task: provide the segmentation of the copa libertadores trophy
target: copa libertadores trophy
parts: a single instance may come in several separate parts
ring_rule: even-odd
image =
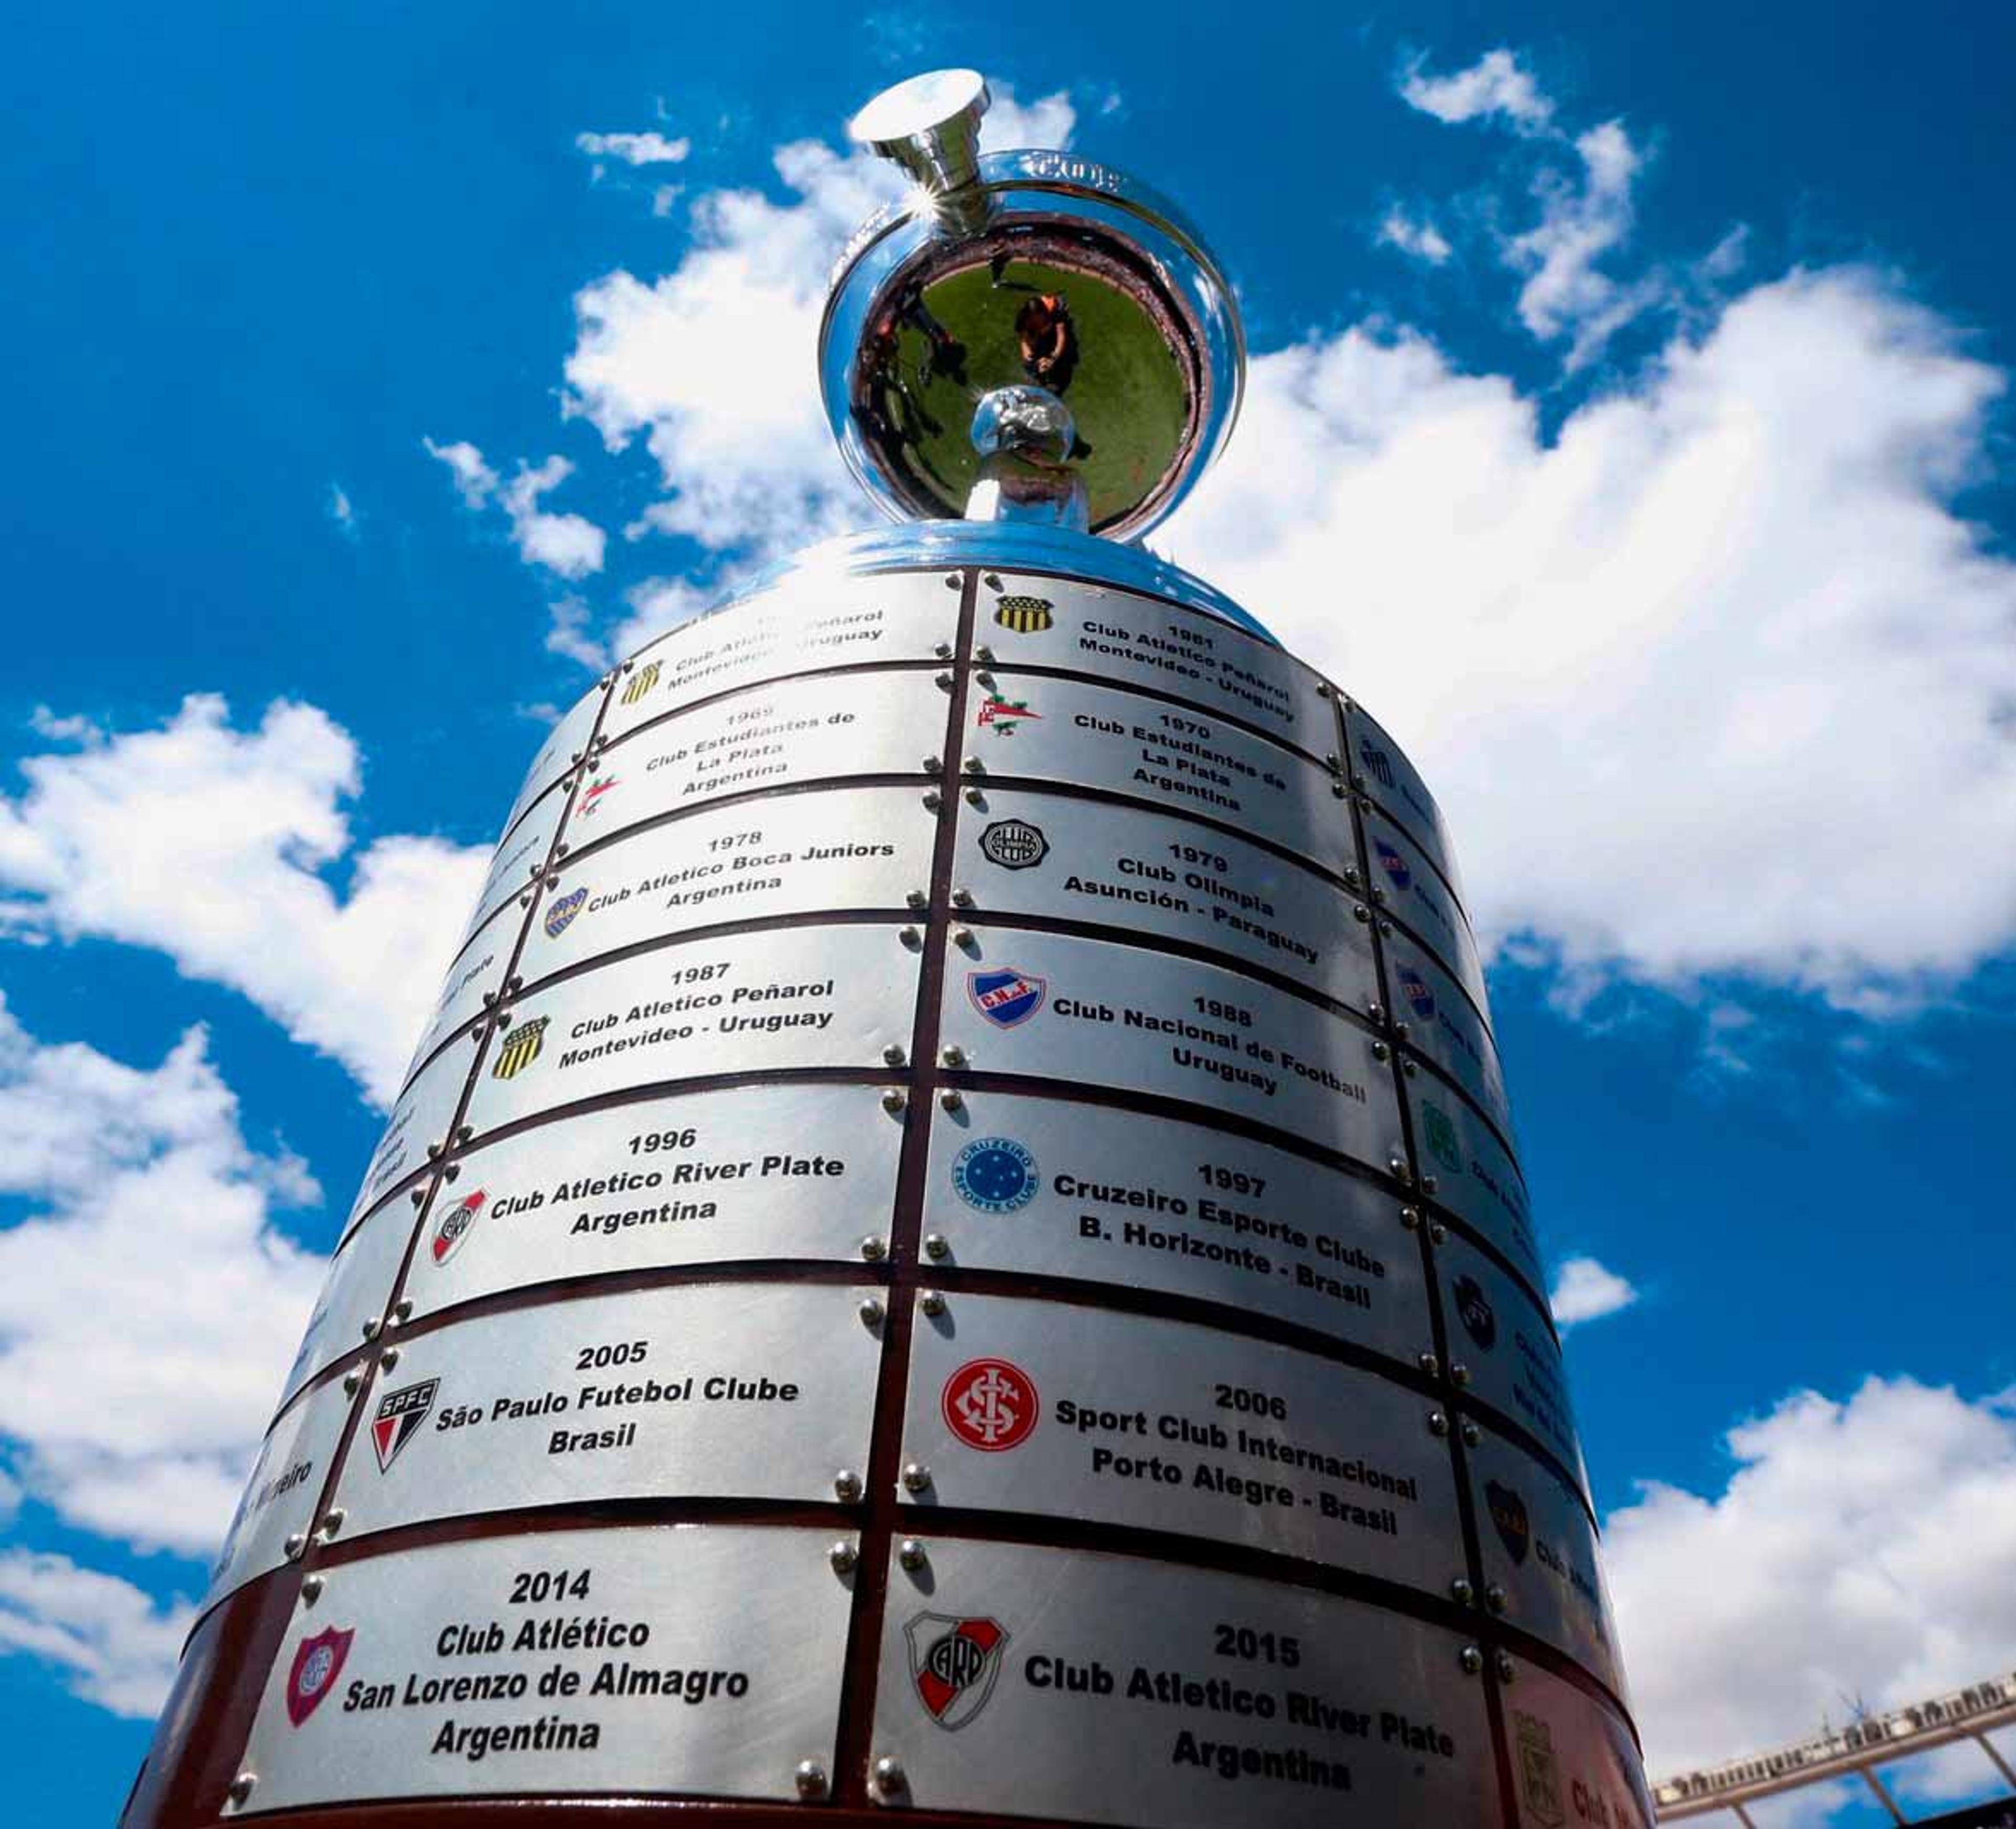
[[[836,272],[819,351],[825,404],[850,466],[895,527],[827,545],[625,661],[559,722],[513,804],[491,873],[352,1212],[127,1813],[131,1826],[589,1824],[682,1812],[682,1820],[1090,1823],[1190,1829],[1650,1823],[1593,1525],[1461,884],[1433,797],[1381,726],[1219,592],[1133,543],[1181,501],[1230,432],[1244,369],[1237,308],[1214,257],[1175,208],[1118,171],[1049,151],[976,156],[983,82],[950,71],[888,91],[853,123],[916,186],[856,236]]]

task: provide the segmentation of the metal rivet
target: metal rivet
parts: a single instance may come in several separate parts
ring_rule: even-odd
[[[1404,1021],[1398,1021],[1392,1024],[1393,1033],[1397,1039],[1406,1040],[1411,1032],[1410,1025]]]
[[[1447,1236],[1447,1227],[1438,1221],[1431,1222],[1429,1228],[1429,1236],[1431,1244],[1439,1246],[1445,1241]]]
[[[961,927],[953,931],[952,938],[955,944],[963,949],[973,950],[976,945],[974,934],[970,928]]]
[[[1405,1159],[1396,1154],[1389,1156],[1388,1165],[1389,1173],[1402,1180],[1406,1179],[1408,1170]]]
[[[1510,1683],[1515,1679],[1517,1667],[1509,1654],[1501,1649],[1496,1653],[1496,1673],[1501,1683]]]
[[[900,1067],[905,1064],[907,1058],[906,1052],[902,1046],[892,1043],[886,1046],[883,1051],[883,1057],[885,1064],[891,1067]]]
[[[936,644],[934,651],[937,657],[942,659],[950,659],[955,652],[952,645],[949,643],[941,642]]]
[[[1448,1417],[1442,1410],[1437,1410],[1430,1412],[1427,1417],[1427,1426],[1431,1434],[1438,1436],[1446,1436],[1449,1426]]]
[[[815,1799],[826,1796],[828,1788],[828,1777],[824,1768],[815,1761],[807,1759],[799,1762],[794,1771],[794,1784],[798,1795],[806,1799]]]
[[[1480,1429],[1474,1422],[1465,1419],[1460,1431],[1463,1442],[1467,1446],[1474,1447],[1479,1446],[1481,1438]]]
[[[985,797],[981,790],[976,787],[970,787],[965,790],[963,797],[968,804],[977,808],[983,807],[985,804]]]
[[[239,1772],[232,1780],[228,1788],[228,1795],[232,1804],[242,1806],[249,1798],[257,1784],[257,1775],[248,1770]]]
[[[290,1561],[297,1559],[303,1553],[306,1546],[306,1539],[304,1534],[299,1532],[289,1535],[283,1545],[283,1554]]]
[[[367,1341],[375,1338],[380,1329],[381,1323],[378,1318],[373,1317],[366,1320],[362,1323],[361,1332],[362,1338]]]
[[[902,1541],[898,1550],[898,1561],[904,1569],[913,1572],[920,1569],[927,1564],[927,1557],[924,1546],[916,1539],[906,1538]]]
[[[940,1058],[941,1064],[949,1068],[960,1068],[967,1064],[967,1057],[963,1049],[956,1045],[949,1045],[941,1049]]]
[[[884,1109],[892,1114],[902,1112],[905,1108],[906,1103],[905,1095],[901,1089],[891,1088],[884,1090],[881,1097],[881,1103]]]
[[[459,1165],[452,1163],[448,1165],[444,1172],[444,1178],[445,1181],[452,1183],[459,1178],[461,1171]]]
[[[950,1248],[948,1240],[941,1234],[933,1233],[926,1236],[922,1243],[926,1256],[935,1260],[943,1260],[949,1255]]]
[[[900,931],[899,938],[902,943],[906,946],[916,946],[921,943],[921,935],[919,929],[913,925],[906,925]]]
[[[859,1245],[860,1254],[865,1260],[873,1262],[882,1260],[887,1255],[887,1248],[886,1241],[879,1236],[871,1235],[862,1237]]]
[[[1438,1188],[1438,1178],[1433,1175],[1424,1175],[1422,1178],[1421,1185],[1424,1191],[1431,1194],[1436,1193]]]
[[[1367,1003],[1366,1013],[1367,1019],[1375,1023],[1380,1023],[1384,1021],[1385,1014],[1384,1007],[1379,1002],[1373,1001]]]
[[[1340,757],[1334,752],[1328,752],[1325,758],[1325,766],[1334,771],[1339,769],[1341,765]]]
[[[984,762],[977,757],[967,757],[962,765],[962,772],[966,776],[972,777],[984,776],[987,772]]]
[[[1348,887],[1355,890],[1360,887],[1362,880],[1359,871],[1355,866],[1347,866],[1343,872],[1343,878]]]
[[[387,1320],[387,1326],[401,1324],[411,1319],[414,1303],[411,1298],[402,1298],[395,1305]]]
[[[1375,905],[1383,906],[1387,900],[1386,894],[1383,889],[1375,884],[1370,891],[1369,899]]]
[[[1333,797],[1341,799],[1348,798],[1348,790],[1340,783],[1333,782],[1331,788]]]
[[[1330,699],[1333,695],[1333,688],[1327,682],[1319,682],[1316,689],[1319,697],[1326,700]]]
[[[571,852],[571,844],[563,842],[556,847],[554,855],[556,859],[564,858]]]
[[[1435,1355],[1431,1352],[1424,1351],[1417,1355],[1417,1365],[1423,1374],[1431,1377],[1438,1375],[1439,1370],[1439,1363]]]
[[[1362,924],[1367,923],[1370,920],[1370,909],[1362,904],[1354,905],[1353,910],[1354,918]]]
[[[1376,1040],[1372,1044],[1371,1050],[1373,1059],[1383,1062],[1390,1058],[1390,1049],[1384,1042]]]
[[[934,1289],[923,1291],[920,1298],[920,1307],[927,1316],[936,1317],[945,1314],[948,1305],[946,1298],[941,1291]]]
[[[941,797],[935,789],[927,791],[922,797],[922,804],[927,810],[934,812],[938,812],[943,805]]]
[[[531,905],[532,898],[531,893],[527,891],[519,897],[519,903],[521,907],[529,909]]]
[[[942,1109],[949,1112],[956,1112],[963,1108],[964,1102],[961,1093],[957,1088],[947,1088],[940,1093],[939,1100]]]
[[[1390,937],[1394,931],[1391,921],[1382,916],[1377,924],[1379,931],[1382,937]]]
[[[906,1777],[900,1762],[893,1757],[885,1755],[877,1759],[873,1769],[874,1780],[877,1788],[884,1791],[898,1792],[905,1789]]]
[[[1460,1651],[1459,1662],[1462,1669],[1466,1674],[1476,1675],[1481,1670],[1483,1664],[1482,1653],[1478,1647],[1473,1644],[1464,1646]]]
[[[907,905],[913,909],[920,909],[926,908],[929,905],[929,896],[923,890],[913,889],[906,893],[905,901]]]
[[[458,1143],[465,1143],[473,1137],[473,1127],[466,1124],[459,1127],[454,1133],[454,1140]]]
[[[545,887],[549,890],[557,889],[560,886],[560,878],[557,874],[551,874],[545,877]]]
[[[923,772],[932,775],[937,775],[941,771],[943,765],[941,758],[935,755],[927,755],[923,761]]]
[[[1460,1604],[1467,1606],[1472,1603],[1474,1597],[1474,1588],[1467,1579],[1460,1576],[1454,1579],[1449,1586],[1452,1597]]]
[[[1417,1209],[1409,1207],[1401,1208],[1399,1215],[1401,1222],[1404,1229],[1413,1230],[1417,1229],[1420,1223],[1420,1214]]]
[[[949,671],[937,674],[934,682],[941,689],[949,692],[953,686],[953,676]]]
[[[944,581],[948,589],[956,590],[962,589],[962,578],[959,574],[955,572],[946,574]]]
[[[974,905],[975,898],[970,890],[961,887],[954,889],[952,895],[952,900],[954,905],[962,908],[969,908]]]
[[[879,1327],[884,1320],[885,1313],[884,1305],[879,1298],[871,1296],[862,1299],[858,1307],[858,1313],[863,1323],[871,1328]]]
[[[1460,1387],[1466,1386],[1470,1383],[1471,1374],[1466,1364],[1459,1362],[1452,1363],[1450,1369],[1450,1377],[1453,1383]]]
[[[862,1496],[862,1483],[859,1475],[850,1470],[842,1470],[835,1475],[833,1484],[836,1496],[841,1502],[852,1503]]]
[[[441,1143],[436,1142],[427,1143],[426,1152],[428,1161],[437,1160],[442,1153],[444,1146]]]
[[[399,1348],[393,1347],[386,1349],[381,1355],[380,1362],[383,1369],[389,1371],[398,1364],[400,1356]]]
[[[343,1388],[346,1395],[354,1395],[361,1385],[362,1380],[362,1373],[354,1370],[345,1375],[343,1382]]]
[[[901,1481],[905,1489],[914,1495],[925,1490],[931,1485],[931,1478],[928,1467],[920,1463],[912,1462],[905,1464],[901,1471]]]
[[[1494,1583],[1487,1586],[1485,1595],[1485,1603],[1489,1610],[1495,1613],[1503,1613],[1507,1604],[1507,1596],[1502,1586]]]
[[[856,1567],[859,1559],[858,1548],[853,1540],[843,1539],[837,1540],[830,1546],[828,1557],[830,1564],[836,1572],[844,1575],[850,1572]]]
[[[322,1592],[325,1585],[324,1578],[319,1575],[311,1573],[304,1579],[300,1593],[304,1605],[312,1606]]]
[[[1403,1077],[1411,1078],[1417,1077],[1418,1070],[1415,1063],[1410,1059],[1402,1061]]]
[[[975,658],[982,664],[991,664],[995,661],[997,657],[992,646],[982,644],[975,649]]]
[[[1349,779],[1353,787],[1363,788],[1365,783],[1365,776],[1361,771],[1352,769],[1350,772]]]

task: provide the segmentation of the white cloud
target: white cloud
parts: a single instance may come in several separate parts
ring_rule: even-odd
[[[1549,1302],[1555,1320],[1564,1330],[1618,1312],[1636,1303],[1641,1293],[1629,1281],[1592,1258],[1579,1255],[1564,1261],[1557,1268]]]
[[[354,539],[357,532],[358,513],[350,497],[339,484],[333,483],[329,487],[326,508],[329,518],[346,536]]]
[[[1380,245],[1391,246],[1405,253],[1435,265],[1444,265],[1451,257],[1453,248],[1431,219],[1425,216],[1413,218],[1398,208],[1389,211],[1383,220],[1376,238]]]
[[[1845,1717],[1844,1698],[1859,1696],[1879,1710],[2007,1669],[2016,1634],[2016,1419],[2005,1400],[1965,1401],[1951,1389],[1872,1377],[1845,1404],[1805,1391],[1728,1435],[1737,1469],[1720,1495],[1707,1497],[1655,1482],[1607,1521],[1607,1562],[1649,1762],[1661,1773],[1683,1770],[1806,1735]]]
[[[521,461],[509,481],[502,481],[478,448],[465,440],[443,445],[423,437],[424,448],[449,469],[464,505],[477,510],[495,501],[505,509],[520,559],[571,581],[599,571],[603,567],[607,535],[602,528],[578,513],[550,513],[540,506],[542,498],[560,486],[575,470],[571,461],[555,455],[535,468]]]
[[[581,132],[576,136],[575,146],[583,153],[596,158],[611,157],[633,167],[682,163],[689,154],[692,142],[686,137],[670,140],[656,131],[640,132]]]
[[[389,1104],[487,867],[487,852],[427,837],[393,835],[354,851],[342,805],[360,789],[360,761],[351,736],[315,707],[276,701],[253,730],[234,729],[222,699],[193,695],[164,728],[115,734],[94,729],[80,751],[32,757],[20,765],[29,786],[19,798],[0,797],[0,890],[13,891],[3,924],[27,933],[111,939],[166,952],[185,974],[226,985],[247,996],[300,1040],[341,1060],[377,1103]],[[343,861],[352,866],[348,895],[338,895],[322,873]]]
[[[1287,644],[1359,693],[1419,761],[1449,815],[1480,921],[1492,942],[1519,935],[1588,992],[1625,977],[1692,994],[1717,974],[1774,981],[1875,1012],[1939,995],[2016,939],[2016,570],[1954,511],[1955,492],[1985,463],[1984,414],[2005,385],[1943,322],[1865,270],[1795,272],[1741,296],[1698,340],[1676,338],[1636,383],[1591,397],[1543,440],[1535,405],[1501,376],[1464,374],[1422,336],[1354,329],[1256,359],[1240,435],[1170,531],[1172,552],[1265,617]],[[1348,581],[1343,614],[1323,578]]]
[[[0,1654],[28,1654],[59,1670],[73,1694],[123,1717],[145,1719],[157,1713],[167,1692],[194,1608],[180,1599],[164,1606],[129,1582],[78,1565],[63,1556],[13,1549],[0,1552]]]
[[[0,1427],[22,1483],[71,1525],[145,1548],[207,1554],[220,1539],[319,1286],[322,1266],[273,1228],[273,1212],[320,1197],[298,1159],[253,1152],[240,1134],[236,1100],[207,1057],[204,1032],[192,1028],[156,1068],[134,1068],[83,1045],[41,1046],[0,1005],[0,1194],[30,1203],[30,1217],[0,1230]]]
[[[1553,119],[1553,105],[1514,52],[1503,47],[1488,52],[1470,67],[1443,77],[1425,76],[1422,60],[1415,60],[1403,74],[1399,92],[1409,105],[1448,124],[1501,118],[1519,130],[1532,132],[1545,129]]]

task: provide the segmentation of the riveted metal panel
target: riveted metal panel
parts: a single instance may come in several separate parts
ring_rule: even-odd
[[[1456,978],[1489,1021],[1489,1002],[1484,973],[1468,920],[1447,886],[1428,865],[1424,854],[1402,829],[1373,810],[1363,812],[1371,882],[1388,912],[1411,929]]]
[[[415,1212],[410,1203],[402,1201],[387,1204],[351,1233],[332,1261],[321,1292],[283,1387],[283,1403],[323,1368],[362,1344],[365,1323],[376,1323],[384,1316],[413,1227]]]
[[[1546,1269],[1537,1242],[1528,1196],[1517,1164],[1503,1142],[1469,1104],[1436,1076],[1424,1073],[1407,1077],[1404,1082],[1418,1152],[1423,1192],[1440,1202],[1491,1241],[1525,1273],[1535,1287],[1545,1287]]]
[[[1514,1774],[1514,1791],[1520,1829],[1560,1829],[1566,1823],[1607,1825],[1607,1829],[1653,1829],[1656,1816],[1636,1744],[1625,1723],[1617,1714],[1565,1681],[1522,1661],[1504,1697],[1506,1730]]]
[[[1509,1140],[1513,1136],[1510,1103],[1496,1046],[1480,1016],[1448,972],[1424,949],[1396,932],[1385,939],[1386,960],[1395,1018],[1407,1024],[1407,1044],[1460,1084]]]
[[[532,881],[547,859],[567,799],[565,789],[556,789],[542,799],[500,840],[463,935],[465,943],[499,909],[531,887]]]
[[[1447,828],[1436,802],[1411,761],[1378,722],[1354,700],[1345,706],[1348,765],[1353,783],[1399,822],[1450,884],[1460,902],[1466,902]]]
[[[506,832],[533,801],[571,767],[574,758],[587,750],[606,689],[599,682],[556,722],[528,769],[505,821]]]
[[[444,1143],[469,1074],[473,1048],[467,1045],[440,1053],[410,1082],[396,1101],[345,1222],[345,1233],[387,1192],[427,1162],[429,1147]]]
[[[332,1381],[301,1398],[274,1423],[261,1449],[213,1568],[205,1610],[247,1582],[286,1562],[288,1539],[308,1532],[351,1403],[340,1381]]]

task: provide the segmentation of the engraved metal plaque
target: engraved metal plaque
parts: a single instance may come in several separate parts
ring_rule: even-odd
[[[1449,1336],[1452,1363],[1468,1366],[1471,1393],[1521,1426],[1551,1451],[1578,1478],[1586,1496],[1587,1486],[1558,1347],[1550,1323],[1530,1295],[1484,1254],[1452,1233],[1435,1253],[1450,1319]]]
[[[534,873],[545,862],[567,797],[564,790],[556,790],[541,800],[501,839],[463,937],[465,942],[499,909],[530,887]]]
[[[431,1206],[403,1293],[417,1319],[468,1300],[533,1284],[685,1263],[783,1259],[858,1261],[862,1237],[888,1236],[904,1120],[884,1111],[876,1087],[777,1085],[645,1100],[535,1126],[463,1155],[458,1178]]]
[[[560,969],[611,950],[716,924],[826,910],[905,908],[908,894],[928,889],[937,820],[914,788],[867,788],[776,797],[697,814],[599,848],[560,871],[558,886],[545,892],[529,931],[517,975],[530,985]]]
[[[1385,909],[1418,936],[1464,988],[1489,1025],[1489,1001],[1484,973],[1468,921],[1453,895],[1412,839],[1397,825],[1373,811],[1363,812],[1372,886],[1383,896]]]
[[[1181,819],[1092,801],[989,788],[983,810],[963,802],[954,875],[984,910],[1099,923],[1188,941],[1283,973],[1361,1011],[1382,1001],[1367,927],[1352,914],[1357,897],[1270,852]]]
[[[432,1518],[619,1497],[723,1496],[830,1500],[836,1469],[865,1466],[881,1338],[855,1312],[866,1291],[837,1285],[715,1284],[643,1291],[506,1310],[401,1340],[397,1366],[380,1370],[365,1394],[363,1427],[338,1484],[344,1537]]]
[[[1219,1302],[1369,1347],[1411,1365],[1432,1341],[1414,1235],[1400,1226],[1401,1198],[1371,1183],[1264,1145],[1206,1128],[1097,1106],[974,1091],[956,1111],[934,1111],[923,1228],[943,1240],[946,1262],[963,1267],[1060,1276]]]
[[[613,743],[641,725],[697,700],[745,686],[817,669],[889,661],[930,660],[956,635],[961,593],[945,585],[945,571],[851,574],[806,572],[788,577],[772,589],[679,626],[635,655],[617,681],[603,733]]]
[[[268,1434],[215,1562],[204,1610],[254,1578],[285,1563],[287,1539],[308,1529],[352,1401],[334,1379],[301,1398],[277,1419]]]
[[[1336,796],[1333,776],[1300,755],[1182,707],[1104,686],[1005,671],[976,678],[967,707],[966,755],[981,762],[987,775],[1071,783],[1122,793],[1171,812],[1199,813],[1276,844],[1339,876],[1356,860],[1346,802]]]
[[[403,1200],[383,1207],[369,1221],[355,1230],[335,1255],[282,1392],[283,1403],[324,1367],[362,1344],[364,1324],[384,1316],[413,1227],[413,1208]]]
[[[492,1039],[472,1100],[468,1122],[478,1132],[601,1093],[714,1074],[799,1068],[883,1066],[885,1046],[908,1045],[912,1039],[919,959],[895,925],[858,924],[757,931],[661,948],[573,977],[513,1002],[510,1024]]]
[[[1522,1659],[1516,1682],[1505,1694],[1505,1720],[1520,1829],[1561,1829],[1563,1824],[1604,1826],[1604,1829],[1654,1829],[1655,1813],[1635,1742],[1624,1721],[1580,1690]]]
[[[929,1469],[930,1485],[905,1499],[921,1509],[938,1503],[1172,1531],[1353,1570],[1442,1594],[1466,1566],[1448,1446],[1427,1427],[1431,1401],[1365,1370],[1218,1330],[1078,1306],[952,1294],[936,1315],[919,1312],[913,1325],[902,1456]]]
[[[1389,1069],[1373,1057],[1373,1038],[1337,1016],[1265,984],[1193,961],[1075,937],[974,927],[970,947],[948,949],[941,1035],[978,1071],[1023,1074],[1156,1093],[1239,1112],[1369,1163],[1399,1156],[1399,1114]]]
[[[600,682],[590,689],[556,724],[534,758],[505,822],[506,832],[528,805],[571,766],[574,757],[586,750],[594,731],[596,715],[606,692]]]
[[[1506,1618],[1572,1658],[1622,1700],[1625,1697],[1623,1671],[1593,1526],[1579,1496],[1555,1473],[1493,1432],[1486,1431],[1467,1454],[1486,1579],[1503,1591]]]
[[[1332,702],[1318,695],[1319,677],[1278,646],[1260,640],[1214,617],[1121,590],[1052,577],[985,573],[976,600],[975,642],[992,648],[1003,666],[1039,665],[1093,673],[1125,686],[1146,686],[1183,697],[1212,713],[1233,716],[1320,758],[1336,751],[1339,734]]]
[[[828,1563],[831,1531],[685,1525],[599,1529],[430,1545],[329,1569],[315,1608],[297,1615],[268,1676],[240,1768],[257,1776],[236,1816],[322,1803],[506,1792],[679,1794],[780,1799],[795,1796],[794,1769],[808,1758],[831,1770],[851,1593]]]
[[[520,927],[512,911],[502,913],[472,935],[449,968],[441,992],[406,1069],[408,1079],[450,1034],[484,1010],[485,996],[499,992]]]
[[[1496,1046],[1478,1012],[1452,976],[1425,950],[1397,931],[1386,936],[1384,942],[1394,1017],[1406,1024],[1409,1046],[1440,1068],[1465,1089],[1510,1141],[1514,1136],[1508,1097]]]
[[[1409,759],[1382,727],[1354,700],[1346,705],[1346,725],[1349,765],[1353,782],[1405,828],[1450,884],[1460,902],[1467,904],[1446,826],[1432,795]]]
[[[1503,1143],[1467,1102],[1434,1076],[1423,1073],[1404,1079],[1424,1191],[1491,1240],[1526,1273],[1535,1288],[1545,1288],[1546,1272],[1537,1243],[1528,1197],[1518,1168]]]
[[[1364,1604],[1263,1581],[1115,1556],[926,1537],[927,1564],[913,1573],[892,1560],[876,1698],[873,1749],[899,1762],[916,1806],[1170,1829],[1222,1829],[1232,1822],[1283,1829],[1389,1829],[1399,1824],[1478,1824],[1496,1820],[1497,1807],[1481,1682],[1462,1672],[1457,1636]]]
[[[427,1162],[428,1146],[444,1142],[467,1078],[474,1047],[464,1043],[466,1052],[452,1049],[437,1056],[405,1089],[394,1105],[386,1129],[372,1158],[362,1185],[345,1222],[344,1233],[388,1191]]]

